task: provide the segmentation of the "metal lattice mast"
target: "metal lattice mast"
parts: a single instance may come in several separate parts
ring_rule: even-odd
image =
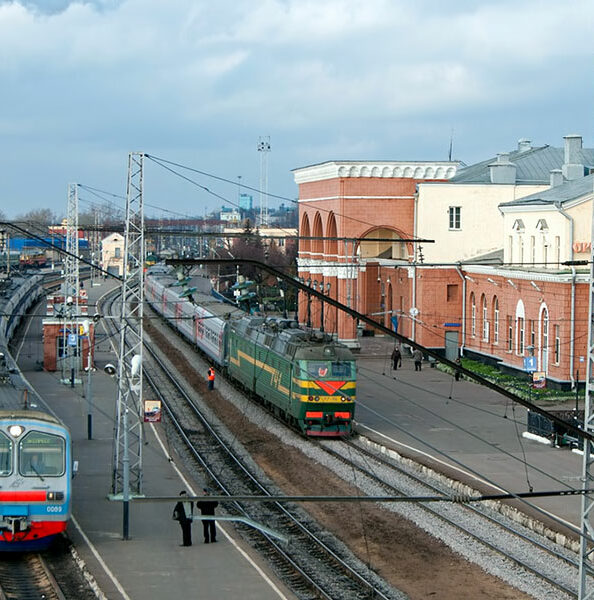
[[[123,497],[124,505],[124,538],[127,538],[127,506],[130,495],[141,495],[143,489],[142,466],[142,403],[143,371],[142,367],[143,341],[142,325],[143,317],[144,276],[143,270],[145,255],[144,240],[143,189],[143,153],[129,153],[124,249],[123,274],[118,373],[118,389],[116,433],[114,443],[114,456],[112,494]]]
[[[268,170],[267,161],[268,153],[271,151],[270,136],[259,137],[258,150],[260,153],[260,182],[259,186],[260,190],[260,227],[264,225],[268,225]]]
[[[78,234],[78,184],[72,182],[68,187],[67,212],[66,237],[66,251],[65,266],[64,293],[65,299],[70,296],[74,305],[78,306],[79,274],[79,263],[78,259],[79,255]]]
[[[589,600],[594,598],[594,587],[591,579],[594,574],[594,566],[592,554],[594,550],[594,528],[592,522],[594,506],[594,492],[584,494],[582,501],[580,555],[580,566],[578,600]],[[584,419],[584,429],[590,433],[594,433],[594,408],[593,403],[594,383],[594,245],[593,243],[590,258],[589,303],[588,344],[587,351],[588,355],[585,396]],[[594,490],[594,462],[592,452],[592,444],[584,438],[583,466],[582,475],[584,489]],[[593,201],[591,240],[594,243],[594,203]]]
[[[64,321],[63,326],[61,371],[62,375],[61,381],[74,387],[76,380],[76,375],[78,363],[78,326],[77,319],[79,315],[78,304],[79,274],[78,217],[78,184],[72,183],[68,184],[67,200],[66,235],[66,251],[64,271],[62,314]],[[67,335],[71,333],[74,337]]]

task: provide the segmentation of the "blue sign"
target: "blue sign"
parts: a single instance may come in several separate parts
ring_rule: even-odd
[[[77,335],[73,333],[69,333],[71,334],[68,334],[68,338],[67,342],[68,346],[77,346]]]
[[[391,322],[395,333],[398,329],[398,318],[397,316],[392,316],[391,318]]]
[[[537,364],[536,357],[532,356],[528,357],[524,357],[524,370],[528,372],[535,372],[537,369]]]
[[[448,327],[460,327],[461,325],[460,323],[456,322],[447,322],[443,324],[445,325],[443,326]]]

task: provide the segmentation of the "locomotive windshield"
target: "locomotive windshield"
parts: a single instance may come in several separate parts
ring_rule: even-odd
[[[4,434],[0,432],[0,476],[5,476],[9,475],[12,471],[12,453],[13,445],[11,440]]]
[[[64,473],[65,457],[65,442],[64,438],[56,435],[40,432],[33,431],[26,435],[19,444],[19,470],[21,475],[37,477],[42,476],[59,476]]]
[[[300,361],[300,367],[310,377],[319,379],[340,377],[343,378],[350,378],[354,376],[354,361]]]

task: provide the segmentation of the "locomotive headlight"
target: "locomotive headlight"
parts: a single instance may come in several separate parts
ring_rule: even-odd
[[[16,438],[17,438],[23,433],[24,429],[22,426],[18,425],[11,425],[8,430],[10,435]]]
[[[50,492],[52,491],[48,492],[47,493],[47,500],[50,501],[60,501],[64,499],[64,492],[60,491]]]

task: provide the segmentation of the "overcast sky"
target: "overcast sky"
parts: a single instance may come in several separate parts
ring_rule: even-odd
[[[299,194],[290,169],[330,160],[446,160],[452,129],[454,133],[454,157],[469,164],[516,147],[518,138],[527,137],[535,144],[562,146],[562,135],[579,132],[592,147],[594,85],[591,0],[522,0],[474,1],[406,0],[41,0],[0,1],[0,207],[10,219],[29,210],[47,207],[64,214],[69,181],[124,195],[128,152],[141,151],[228,179],[259,187],[260,169],[259,136],[270,136],[271,151],[268,155],[268,192],[294,199]],[[184,174],[224,198],[218,198],[147,160],[145,171],[146,214],[164,216],[157,206],[184,215],[201,215],[224,203],[231,207],[237,200],[238,185],[225,185],[186,170]],[[81,211],[101,199],[81,189]]]

